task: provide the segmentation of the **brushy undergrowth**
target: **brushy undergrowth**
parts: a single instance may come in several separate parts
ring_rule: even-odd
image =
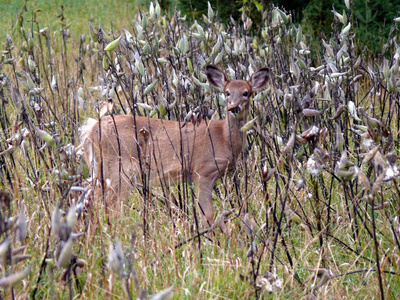
[[[0,141],[0,217],[1,297],[73,298],[80,295],[84,298],[147,298],[170,294],[172,298],[219,299],[326,297],[333,298],[400,297],[400,210],[397,159],[399,125],[399,31],[396,22],[381,54],[367,59],[355,51],[350,4],[344,12],[335,12],[335,23],[331,38],[322,41],[323,55],[310,53],[302,28],[292,23],[290,14],[274,7],[265,12],[261,24],[253,24],[244,10],[242,19],[228,25],[219,24],[211,7],[203,20],[192,25],[177,11],[172,17],[163,15],[157,3],[152,3],[147,11],[136,14],[131,29],[103,28],[90,24],[86,34],[76,39],[70,37],[63,21],[56,33],[30,16],[35,10],[20,13],[31,17],[19,19],[12,34],[4,41],[0,63],[1,132]],[[191,183],[183,182],[177,187],[133,187],[131,197],[125,201],[121,211],[113,212],[98,198],[85,209],[86,191],[91,187],[79,144],[78,129],[87,117],[128,113],[183,121],[188,113],[209,117],[224,114],[224,96],[210,89],[204,71],[206,64],[218,65],[231,78],[245,79],[260,67],[268,66],[272,72],[269,86],[253,98],[250,118],[258,118],[248,131],[247,146],[233,173],[220,179],[214,193],[214,202],[219,213],[226,209],[232,211],[227,220],[230,238],[216,230],[214,235],[201,235],[195,225]]]

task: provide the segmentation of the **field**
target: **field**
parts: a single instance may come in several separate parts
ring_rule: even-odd
[[[266,6],[260,24],[254,24],[244,8],[242,19],[228,24],[221,24],[210,6],[207,15],[193,24],[178,12],[165,16],[156,1],[139,12],[134,2],[89,1],[83,10],[78,1],[59,1],[48,7],[45,1],[29,2],[24,10],[23,1],[4,1],[0,5],[5,20],[1,31],[0,104],[0,298],[166,299],[170,299],[367,298],[400,298],[400,200],[398,158],[400,74],[399,19],[394,20],[391,34],[380,53],[356,52],[351,5],[344,12],[336,12],[331,36],[319,41],[321,51],[309,48],[310,38],[285,10]],[[210,64],[218,66],[231,79],[247,79],[262,66],[270,68],[270,79],[265,89],[255,94],[251,102],[249,122],[242,129],[247,135],[245,148],[232,173],[220,177],[213,193],[216,218],[225,218],[228,234],[202,227],[193,183],[185,177],[178,186],[169,186],[165,181],[160,188],[137,183],[120,209],[111,209],[103,197],[95,199],[91,193],[90,171],[79,145],[79,129],[87,119],[128,114],[183,121],[197,110],[205,122],[225,116],[225,96],[208,84],[204,68]]]

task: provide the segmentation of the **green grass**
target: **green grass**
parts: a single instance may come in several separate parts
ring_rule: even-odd
[[[78,38],[81,34],[88,33],[88,24],[89,20],[94,26],[102,25],[106,29],[111,27],[111,23],[116,28],[130,28],[134,16],[137,12],[139,8],[139,1],[133,0],[120,0],[116,1],[100,0],[56,0],[52,1],[44,0],[27,0],[27,6],[30,13],[23,15],[27,20],[32,17],[32,7],[36,10],[41,10],[37,12],[37,21],[41,24],[41,28],[47,27],[53,30],[59,30],[60,28],[58,17],[61,11],[61,6],[63,6],[66,23],[70,25],[71,35]],[[0,13],[2,17],[2,21],[0,25],[0,39],[4,40],[6,34],[13,32],[15,20],[17,15],[21,10],[24,4],[24,0],[4,0],[0,2]]]
[[[363,158],[371,149],[363,149],[354,125],[363,125],[377,136],[375,141],[384,162],[391,151],[397,151],[399,130],[398,94],[400,86],[387,91],[387,76],[392,71],[381,71],[386,63],[378,58],[372,62],[366,61],[355,67],[357,59],[349,42],[351,36],[336,34],[337,38],[327,41],[335,57],[340,53],[347,58],[336,62],[327,50],[316,65],[300,50],[307,46],[296,41],[298,28],[289,22],[277,22],[279,12],[275,10],[266,16],[263,34],[254,40],[243,27],[227,28],[216,21],[202,24],[204,36],[179,16],[150,16],[146,9],[147,25],[142,34],[138,28],[131,28],[132,20],[143,25],[134,5],[124,1],[86,2],[81,12],[80,1],[65,2],[65,14],[71,30],[71,38],[63,39],[57,17],[59,2],[49,7],[46,1],[29,2],[27,12],[22,11],[21,2],[0,2],[5,21],[0,44],[5,45],[5,32],[9,32],[15,42],[8,51],[1,51],[0,78],[0,189],[12,198],[10,210],[0,201],[0,243],[11,234],[11,249],[26,246],[22,253],[32,256],[19,263],[1,260],[0,279],[32,265],[32,270],[24,281],[15,284],[14,289],[0,287],[0,297],[29,297],[37,287],[37,298],[45,298],[126,299],[126,282],[131,296],[139,297],[138,290],[146,290],[149,296],[173,285],[173,299],[253,299],[257,293],[261,299],[310,297],[331,298],[376,298],[380,293],[377,261],[382,269],[383,293],[389,298],[400,298],[400,275],[397,223],[392,223],[399,210],[397,179],[380,183],[373,193],[360,184],[357,177],[345,181],[337,174],[337,165],[345,148],[349,161],[365,173],[371,188],[382,173],[378,160],[362,165]],[[248,145],[233,174],[220,179],[213,195],[216,214],[224,208],[232,209],[227,225],[231,233],[228,238],[217,229],[211,240],[206,238],[188,240],[197,235],[189,183],[170,189],[151,188],[148,198],[144,199],[142,187],[135,187],[118,212],[107,209],[101,199],[89,198],[90,206],[77,221],[72,232],[85,234],[72,242],[76,261],[67,267],[55,267],[60,248],[59,233],[51,232],[52,214],[59,202],[65,214],[81,194],[69,188],[93,187],[80,176],[84,169],[82,158],[78,157],[78,129],[88,116],[97,118],[100,101],[112,97],[116,112],[129,108],[126,101],[146,103],[157,118],[160,107],[177,103],[165,118],[184,118],[190,108],[207,106],[216,111],[214,94],[195,82],[205,83],[204,66],[215,62],[221,50],[214,52],[217,40],[224,40],[224,52],[218,65],[221,69],[237,71],[228,77],[244,78],[259,67],[267,65],[271,70],[270,89],[252,102],[250,118],[259,117],[248,137]],[[46,36],[33,33],[33,47],[29,48],[22,33],[7,29],[17,11],[23,12],[24,28],[29,28],[32,10],[43,9],[38,15],[39,28],[50,27],[53,34]],[[128,45],[124,39],[114,51],[104,52],[104,44],[95,42],[89,34],[88,20],[97,28],[100,23],[104,25],[105,37],[111,41],[126,27],[136,38]],[[109,246],[120,239],[126,260],[124,272],[130,271],[128,279],[112,272],[107,266]],[[27,222],[27,237],[19,242],[16,225],[6,230],[3,222],[10,216],[17,216],[23,207]],[[286,148],[292,134],[301,135],[312,124],[326,129],[327,137],[318,136]],[[275,273],[282,282],[282,288],[274,288],[272,292],[255,288],[254,277],[260,280],[269,272]],[[319,176],[313,177],[305,166],[312,153],[319,153],[326,166]],[[350,100],[384,125],[376,125],[364,114],[357,122],[347,106]],[[93,91],[91,87],[103,84],[115,82],[120,91],[115,95]],[[313,276],[318,269],[331,271],[335,276],[313,291],[313,285],[321,279]],[[244,223],[245,214],[256,223],[255,236],[249,236]],[[326,66],[320,74],[310,68],[328,63],[347,75],[339,76]],[[345,134],[344,149],[336,145],[336,125]],[[372,211],[371,199],[389,201],[383,209]],[[303,115],[304,106],[321,110],[321,115],[309,117]],[[263,165],[276,171],[267,183],[262,178]],[[340,103],[346,107],[337,120],[332,119]],[[189,44],[186,55],[181,54],[184,34]],[[31,134],[18,141],[19,132],[28,127]],[[58,142],[45,144],[43,134],[42,130]],[[35,88],[44,88],[37,96],[32,88],[24,88],[31,81]],[[146,70],[141,75],[136,64],[140,58]],[[157,80],[154,90],[144,95],[146,87]],[[239,216],[239,199],[247,200]],[[382,129],[389,131],[393,136],[378,135]],[[29,59],[34,59],[37,68],[29,68]],[[104,56],[110,66],[108,70],[103,69]],[[357,83],[352,82],[354,75],[362,75]],[[76,272],[67,281],[69,268]],[[171,214],[165,201],[174,205]],[[78,39],[83,33],[88,37],[83,42]],[[151,113],[138,107],[136,113]],[[123,71],[117,70],[116,57]],[[12,146],[14,152],[2,153]],[[348,43],[345,51],[340,51],[344,43]],[[75,150],[66,155],[69,146]],[[297,157],[303,148],[305,155]],[[115,26],[111,32],[110,19]],[[374,78],[366,71],[374,71]]]

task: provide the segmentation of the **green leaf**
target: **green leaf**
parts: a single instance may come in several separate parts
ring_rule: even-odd
[[[261,12],[265,9],[264,8],[262,4],[263,3],[261,3],[257,1],[252,2],[254,3],[258,11]]]

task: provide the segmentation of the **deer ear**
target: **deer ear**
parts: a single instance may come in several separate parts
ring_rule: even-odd
[[[221,89],[219,90],[224,90],[225,85],[229,82],[226,77],[224,73],[214,66],[210,65],[209,64],[206,68],[207,77],[209,82],[212,86]]]
[[[249,82],[252,86],[253,90],[258,90],[262,88],[267,82],[269,78],[269,69],[267,68],[261,68],[261,69],[254,73],[249,80]]]

